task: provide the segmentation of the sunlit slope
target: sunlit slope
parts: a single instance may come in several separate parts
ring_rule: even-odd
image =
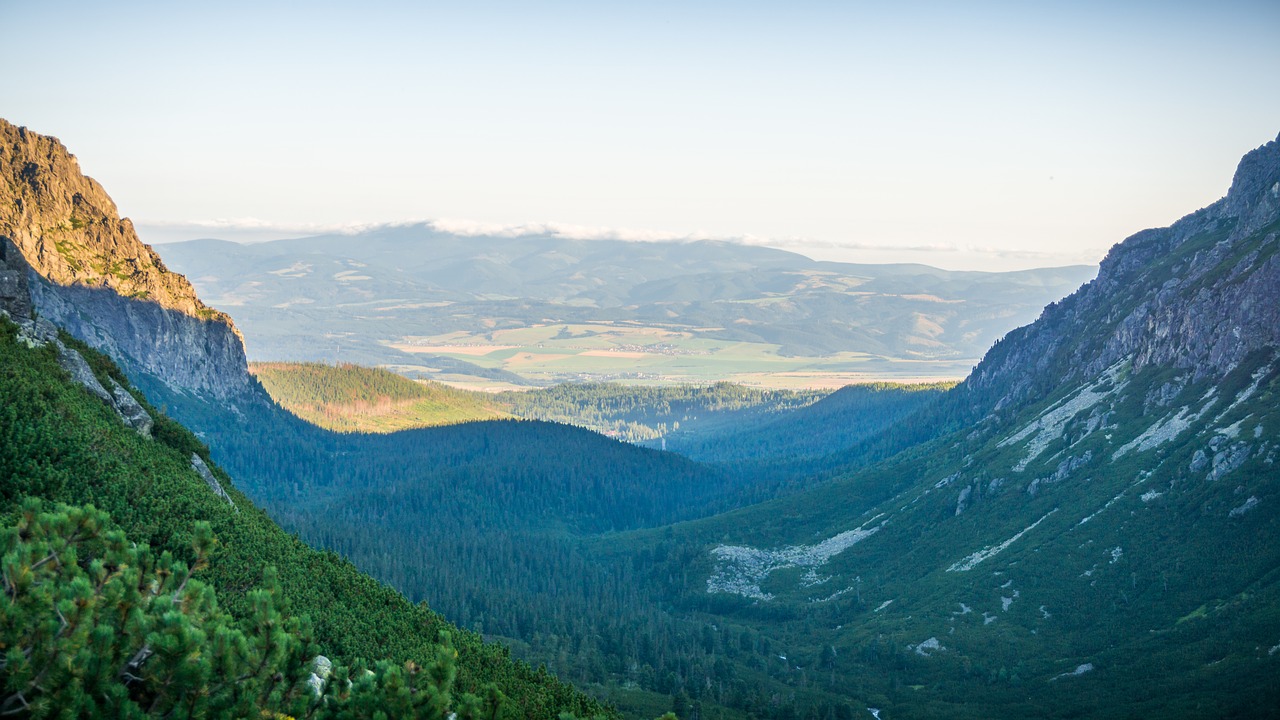
[[[386,370],[349,364],[331,365],[316,363],[253,363],[250,370],[276,402],[295,415],[321,427],[342,432],[390,432],[406,429],[509,417],[487,394],[459,390],[434,382],[416,382]]]

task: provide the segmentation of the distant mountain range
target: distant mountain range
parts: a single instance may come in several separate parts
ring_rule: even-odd
[[[466,237],[447,234],[426,225],[387,226],[353,235],[329,235],[253,244],[198,240],[159,246],[167,265],[188,275],[204,299],[235,314],[253,360],[341,360],[372,364],[441,366],[436,357],[391,348],[409,339],[467,333],[466,342],[503,348],[514,342],[494,335],[526,327],[600,323],[659,329],[722,344],[757,343],[782,356],[818,356],[854,352],[887,362],[919,362],[921,375],[961,376],[991,343],[1013,328],[1035,319],[1044,305],[1059,299],[1093,276],[1095,267],[1079,266],[1001,273],[953,272],[920,265],[862,265],[814,261],[791,252],[724,242],[631,242],[550,237]],[[474,372],[479,354],[456,356],[442,368]]]

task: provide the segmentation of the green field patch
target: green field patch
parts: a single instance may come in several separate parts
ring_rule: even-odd
[[[758,387],[793,388],[835,388],[848,384],[883,381],[922,382],[959,379],[969,371],[975,359],[923,360],[890,359],[864,352],[848,351],[822,356],[782,354],[782,345],[699,336],[691,326],[602,322],[545,324],[489,331],[453,332],[432,336],[405,337],[397,347],[410,353],[428,353],[459,359],[487,369],[498,369],[513,373],[539,384],[590,381],[618,381],[641,384],[706,384],[727,380]]]

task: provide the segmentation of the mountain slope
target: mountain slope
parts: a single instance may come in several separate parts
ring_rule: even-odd
[[[757,652],[738,664],[737,674],[809,697],[810,706],[836,694],[878,709],[887,717],[1132,717],[1275,717],[1280,710],[1280,514],[1280,317],[1280,145],[1277,139],[1244,157],[1227,197],[1165,229],[1141,232],[1112,249],[1096,280],[997,344],[970,377],[916,422],[945,434],[854,475],[777,501],[676,527],[672,536],[630,538],[613,546],[620,553],[661,552],[653,573],[685,613],[723,628],[746,628],[785,649],[783,666]],[[728,700],[750,705],[750,693]]]
[[[258,510],[213,463],[209,448],[130,389],[130,380],[151,386],[153,394],[178,399],[187,407],[212,407],[236,419],[245,417],[240,408],[273,407],[247,372],[238,334],[224,317],[203,311],[193,295],[182,305],[185,283],[156,264],[146,265],[147,249],[139,244],[124,220],[109,224],[115,207],[98,197],[98,217],[71,253],[56,250],[74,274],[47,278],[40,273],[59,234],[36,222],[33,227],[0,226],[0,511],[12,513],[25,496],[107,509],[131,539],[187,558],[193,521],[208,519],[223,548],[207,579],[232,615],[249,611],[246,590],[259,582],[268,564],[277,568],[292,613],[311,616],[320,646],[340,657],[422,662],[435,656],[442,633],[453,634],[459,653],[459,690],[479,692],[492,683],[510,698],[518,715],[549,718],[566,711],[591,716],[604,708],[546,673],[512,661],[503,647],[483,643],[478,635],[458,630],[424,605],[416,605],[332,553],[313,551]],[[60,143],[5,124],[6,137],[16,137],[26,155],[11,149],[1,157],[0,177],[16,178],[22,222],[58,215],[58,187],[81,193],[70,201],[78,212],[87,212],[86,198],[97,186],[81,176]],[[118,251],[143,285],[173,289],[172,307],[152,299],[121,297],[109,279],[78,274],[96,256],[113,265]],[[127,375],[72,334],[117,356]],[[42,209],[37,201],[51,197],[53,206]],[[8,233],[26,238],[20,246]],[[54,327],[64,320],[66,335]]]
[[[228,316],[203,304],[185,278],[169,271],[150,247],[140,242],[129,219],[120,218],[114,204],[98,183],[80,173],[77,161],[57,139],[43,136],[0,119],[0,237],[15,247],[4,255],[6,268],[24,286],[10,296],[33,304],[40,315],[107,352],[128,371],[154,375],[175,389],[213,395],[224,400],[249,390],[241,338]]]
[[[191,528],[196,520],[208,521],[220,543],[217,560],[201,578],[217,589],[221,606],[240,618],[251,613],[249,590],[261,581],[266,566],[275,567],[291,613],[310,617],[323,652],[350,661],[359,658],[425,662],[434,656],[443,632],[451,634],[460,653],[459,689],[479,693],[487,683],[496,683],[522,712],[551,717],[564,709],[588,715],[601,708],[547,676],[510,661],[504,647],[483,644],[478,636],[458,630],[424,605],[413,605],[397,592],[360,573],[353,565],[333,554],[314,551],[283,531],[243,495],[209,457],[207,448],[183,428],[148,406],[155,423],[154,438],[125,424],[113,410],[60,367],[54,345],[0,317],[0,439],[0,512],[12,514],[26,497],[79,505],[89,503],[109,512],[132,539],[189,559]],[[65,339],[92,366],[92,377],[101,385],[128,385],[123,375],[105,358]]]
[[[433,382],[418,383],[386,370],[346,364],[335,366],[316,363],[255,363],[249,369],[277,403],[299,417],[327,429],[346,432],[385,432],[507,417],[507,413],[489,395],[458,390]]]

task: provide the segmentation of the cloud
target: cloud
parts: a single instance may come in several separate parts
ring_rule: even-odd
[[[919,262],[937,266],[983,268],[984,259],[990,260],[1001,269],[1071,264],[1096,264],[1105,253],[1107,248],[1087,248],[1062,251],[986,246],[945,242],[904,244],[836,240],[800,237],[765,237],[750,235],[719,235],[703,231],[683,232],[546,222],[507,224],[448,218],[427,218],[378,223],[284,223],[253,218],[221,218],[187,221],[140,221],[145,240],[160,243],[211,236],[244,242],[253,242],[327,234],[355,234],[385,228],[423,227],[434,232],[463,237],[494,237],[513,238],[539,236],[579,240],[610,240],[636,242],[684,242],[715,241],[795,251],[820,260],[836,260],[848,262]]]

